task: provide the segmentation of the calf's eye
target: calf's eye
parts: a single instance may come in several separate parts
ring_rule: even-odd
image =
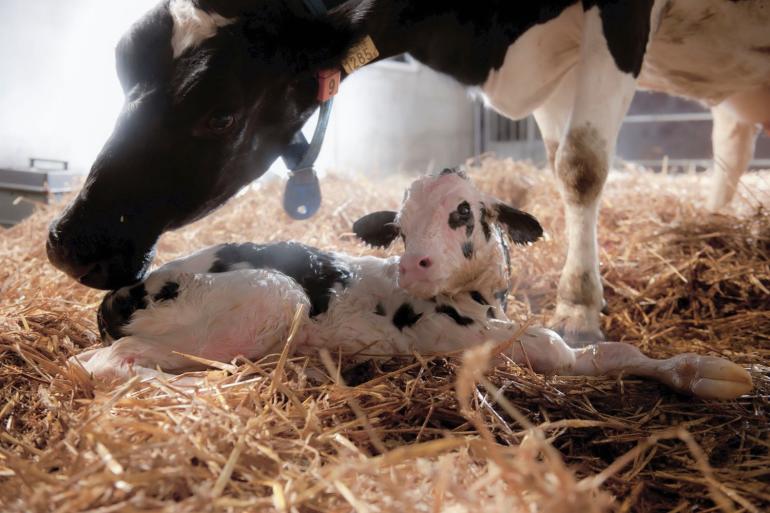
[[[457,208],[457,212],[462,216],[466,216],[470,215],[471,211],[469,203],[464,201],[464,202],[460,203]]]

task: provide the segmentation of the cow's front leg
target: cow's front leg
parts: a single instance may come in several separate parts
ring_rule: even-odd
[[[608,45],[618,44],[618,40],[605,38],[598,7],[586,12],[586,20],[572,112],[556,153],[555,169],[565,208],[565,218],[568,247],[566,260],[559,283],[556,309],[551,325],[573,346],[604,340],[600,325],[600,312],[603,307],[603,294],[599,271],[597,239],[597,221],[600,197],[614,152],[618,132],[635,90],[637,69],[626,72],[618,68],[623,64],[610,51]]]

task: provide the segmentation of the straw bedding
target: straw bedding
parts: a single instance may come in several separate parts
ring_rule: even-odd
[[[546,512],[653,511],[768,511],[770,507],[770,429],[768,425],[770,330],[770,172],[747,175],[731,215],[710,215],[700,208],[705,179],[695,175],[668,176],[628,169],[612,175],[604,199],[601,225],[602,267],[609,312],[603,323],[608,338],[633,342],[650,355],[661,357],[687,351],[721,355],[752,368],[756,386],[754,394],[729,403],[705,402],[673,394],[660,385],[636,379],[545,378],[511,365],[483,372],[488,347],[463,355],[400,358],[348,368],[332,354],[310,360],[275,354],[259,362],[233,361],[206,373],[208,388],[195,392],[167,383],[128,383],[114,390],[99,388],[79,369],[65,365],[67,357],[98,342],[93,314],[102,294],[74,284],[47,265],[43,245],[45,228],[55,212],[47,208],[0,236],[0,509],[4,511],[364,511],[542,511]],[[159,246],[160,262],[205,245],[230,240],[300,240],[313,245],[360,254],[371,252],[348,234],[353,220],[368,209],[395,208],[409,179],[402,177],[376,181],[330,177],[325,180],[325,206],[313,222],[290,222],[280,211],[278,182],[243,194],[207,219],[164,237]],[[486,160],[472,173],[483,188],[532,211],[548,230],[549,239],[514,252],[515,285],[509,314],[516,319],[543,322],[551,311],[565,250],[561,209],[551,173],[511,161]]]

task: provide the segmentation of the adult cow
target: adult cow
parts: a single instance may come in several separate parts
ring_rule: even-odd
[[[351,48],[370,35],[382,58],[408,52],[427,65],[470,86],[479,86],[493,106],[513,119],[535,112],[565,204],[569,250],[558,290],[558,301],[553,325],[574,342],[602,339],[599,316],[603,301],[597,254],[596,229],[599,198],[613,154],[617,132],[637,86],[695,98],[715,106],[715,153],[727,170],[717,176],[715,207],[728,201],[751,155],[758,122],[770,122],[770,115],[744,105],[768,102],[770,90],[770,2],[763,0],[540,0],[536,1],[350,0],[322,16],[311,15],[300,1],[254,0],[165,0],[134,25],[117,47],[117,70],[127,98],[114,131],[95,163],[81,193],[52,225],[47,246],[51,262],[88,287],[118,288],[144,276],[160,234],[206,215],[268,169],[317,107],[317,72],[338,67]]]

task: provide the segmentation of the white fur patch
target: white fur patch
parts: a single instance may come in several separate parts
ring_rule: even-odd
[[[173,57],[177,58],[188,49],[196,47],[205,40],[214,36],[221,27],[234,23],[235,19],[229,19],[217,14],[211,14],[195,7],[190,0],[170,0],[169,9],[174,23],[171,43],[173,50]]]

